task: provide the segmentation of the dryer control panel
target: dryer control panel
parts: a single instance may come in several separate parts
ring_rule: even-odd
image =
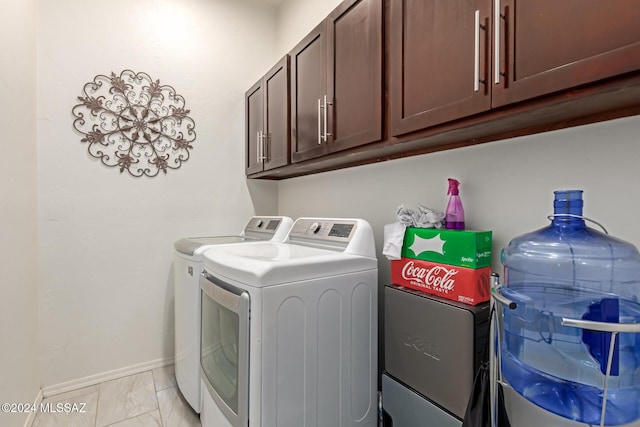
[[[292,218],[280,216],[253,216],[248,222],[240,235],[261,240],[283,241],[286,237],[293,222]]]
[[[305,218],[297,220],[292,227],[290,234],[290,239],[301,238],[319,240],[323,240],[348,243],[354,233],[358,222],[349,220],[340,220],[318,219]]]
[[[373,231],[370,224],[363,219],[351,218],[314,218],[304,217],[296,220],[289,233],[288,242],[324,248],[355,255],[376,258]]]
[[[257,231],[274,233],[277,229],[283,219],[279,218],[253,217],[248,223],[245,227],[245,231],[252,231],[257,232]]]

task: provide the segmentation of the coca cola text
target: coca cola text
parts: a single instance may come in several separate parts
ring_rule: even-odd
[[[455,280],[454,276],[459,272],[453,267],[448,268],[444,266],[438,265],[429,268],[418,266],[417,267],[413,261],[408,261],[402,269],[402,276],[405,280],[416,281],[427,287],[446,293],[455,289]]]

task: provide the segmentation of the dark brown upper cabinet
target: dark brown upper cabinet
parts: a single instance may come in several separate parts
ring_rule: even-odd
[[[597,0],[494,0],[493,24],[495,53],[494,61],[492,105],[496,107],[575,87],[640,69],[640,5],[635,0],[608,0],[604,2]]]
[[[382,138],[382,71],[383,67],[382,46],[382,18],[383,6],[381,0],[345,0],[290,52],[291,62],[291,162],[298,162],[377,141]]]
[[[494,141],[640,114],[640,9],[633,0],[365,0],[345,0],[290,52],[290,125],[283,104],[286,84],[285,72],[263,79],[247,92],[247,174],[252,178],[280,179]]]
[[[522,101],[564,91],[601,80],[640,70],[640,9],[633,0],[613,0],[603,3],[598,0],[492,0],[390,0],[389,15],[389,87],[391,136],[398,136]]]
[[[246,151],[245,168],[248,175],[277,168],[288,164],[290,144],[289,137],[290,120],[289,99],[289,58],[287,54],[268,73],[248,90],[245,95],[246,139]]]
[[[400,135],[488,110],[491,106],[490,89],[490,34],[491,1],[485,0],[391,0],[390,6],[389,51],[389,73],[390,131],[392,135]]]

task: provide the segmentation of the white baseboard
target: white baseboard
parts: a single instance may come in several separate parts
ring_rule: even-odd
[[[38,413],[38,411],[30,411],[26,420],[24,424],[24,427],[31,427]],[[39,408],[43,398],[43,394],[42,389],[39,389],[38,393],[34,402],[34,407]]]
[[[66,392],[94,385],[104,382],[162,367],[173,364],[175,359],[173,357],[169,358],[164,358],[114,370],[58,384],[50,386],[43,387],[40,394],[40,399]]]

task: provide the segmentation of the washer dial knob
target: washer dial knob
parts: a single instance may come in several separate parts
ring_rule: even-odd
[[[320,230],[321,229],[321,225],[319,222],[315,222],[313,223],[312,223],[309,229],[313,234],[317,234]]]

